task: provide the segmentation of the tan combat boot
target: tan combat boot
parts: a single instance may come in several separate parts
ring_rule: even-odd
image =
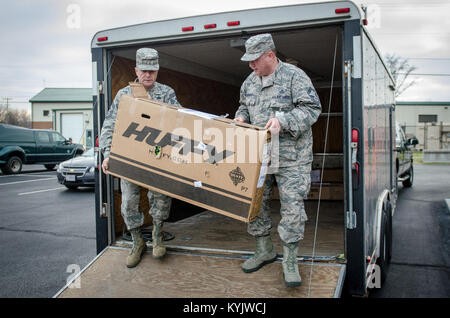
[[[297,260],[298,242],[294,242],[296,243],[283,244],[283,259],[282,263],[284,280],[287,287],[296,287],[301,285],[301,279],[298,268]]]
[[[276,260],[277,256],[276,251],[274,250],[270,235],[264,236],[256,237],[256,249],[254,255],[242,264],[242,270],[246,273],[250,273],[256,271],[265,265],[270,263]]]
[[[152,241],[153,249],[152,254],[154,258],[159,259],[163,257],[166,253],[166,248],[163,243],[162,231],[162,227],[163,223],[156,222],[153,224],[152,237]]]
[[[142,236],[141,229],[138,228],[130,230],[133,242],[133,246],[131,251],[127,258],[127,260],[126,264],[129,269],[138,265],[142,257],[142,254],[146,251],[147,247],[145,242]]]

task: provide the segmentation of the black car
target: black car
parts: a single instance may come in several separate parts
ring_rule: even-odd
[[[70,189],[75,189],[81,186],[86,186],[91,187],[95,186],[95,176],[96,162],[94,152],[94,148],[91,148],[80,156],[74,158],[60,163],[57,169],[57,174],[58,182],[64,185]]]
[[[402,183],[404,187],[411,187],[413,183],[414,176],[413,157],[411,146],[414,146],[418,144],[418,140],[416,137],[407,139],[403,130],[398,122],[396,122],[396,145],[395,149],[396,159],[396,165],[397,175],[398,181]]]

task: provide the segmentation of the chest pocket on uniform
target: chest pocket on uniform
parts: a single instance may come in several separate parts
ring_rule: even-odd
[[[286,112],[291,110],[294,108],[291,95],[290,93],[290,89],[284,87],[280,85],[276,85],[273,89],[273,95],[271,96],[271,100],[270,107],[275,111],[279,111]]]
[[[252,95],[248,95],[250,96],[247,96],[245,100],[246,100],[246,104],[248,107],[252,107],[256,105],[256,96]]]
[[[163,94],[159,92],[155,92],[151,97],[153,100],[165,102],[164,97],[164,95]]]
[[[255,115],[256,103],[257,99],[256,96],[252,95],[246,97],[246,104],[250,117],[250,121],[253,122],[254,116]]]

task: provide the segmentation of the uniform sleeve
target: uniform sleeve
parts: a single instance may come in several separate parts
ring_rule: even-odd
[[[124,90],[120,90],[116,95],[112,104],[107,114],[103,123],[99,140],[99,146],[104,154],[104,158],[109,157],[111,145],[115,124],[120,96],[126,92]]]
[[[250,118],[247,103],[246,105],[245,85],[244,83],[241,87],[240,92],[240,102],[239,100],[240,105],[238,109],[235,114],[235,118],[239,117],[243,118],[246,123],[248,123],[250,122]]]
[[[165,103],[171,104],[177,106],[181,106],[181,105],[178,101],[174,90],[171,87],[166,94]]]
[[[321,105],[317,94],[308,76],[303,71],[294,73],[291,83],[292,100],[294,107],[290,112],[277,112],[276,115],[280,123],[282,132],[288,132],[294,137],[298,138],[302,134],[310,130],[312,125],[316,122],[321,112]]]

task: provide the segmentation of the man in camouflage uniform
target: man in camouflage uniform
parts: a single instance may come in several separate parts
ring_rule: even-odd
[[[247,232],[256,237],[256,250],[254,255],[242,264],[243,271],[249,273],[257,270],[266,264],[274,261],[277,255],[270,238],[271,221],[270,212],[270,202],[274,183],[276,179],[280,197],[281,211],[281,220],[278,226],[278,232],[283,243],[283,273],[286,286],[299,286],[301,282],[296,259],[299,241],[303,239],[305,224],[307,218],[304,208],[303,198],[308,194],[310,187],[310,175],[312,159],[312,132],[311,127],[317,120],[321,111],[320,101],[309,77],[300,69],[277,59],[273,40],[271,34],[260,34],[250,38],[245,42],[246,52],[240,60],[248,62],[250,67],[253,71],[242,84],[240,94],[240,106],[235,115],[235,121],[246,122],[259,126],[263,126],[271,131],[273,137],[279,141],[279,152],[271,155],[273,161],[274,155],[278,155],[279,165],[277,171],[266,176],[266,180],[261,210],[259,216],[249,223]]]
[[[141,227],[144,221],[144,215],[139,210],[139,203],[141,188],[137,185],[122,179],[121,181],[122,197],[121,213],[124,219],[126,225],[132,236],[133,242],[133,247],[127,259],[127,267],[134,267],[140,262],[142,255],[146,249],[146,245],[141,232]],[[142,48],[136,51],[136,63],[135,72],[138,80],[148,92],[150,98],[156,100],[179,106],[174,90],[168,86],[156,82],[159,68],[158,58],[158,54],[156,50],[148,48]],[[156,192],[148,191],[148,196],[150,207],[150,213],[153,219],[152,243],[153,247],[152,255],[156,258],[162,258],[165,254],[166,250],[162,240],[162,231],[163,221],[168,218],[171,204],[171,198],[162,194]],[[105,158],[102,163],[102,168],[104,173],[108,173],[110,148],[117,114],[119,101],[122,94],[133,95],[130,86],[119,90],[112,104],[103,124],[99,143]]]

